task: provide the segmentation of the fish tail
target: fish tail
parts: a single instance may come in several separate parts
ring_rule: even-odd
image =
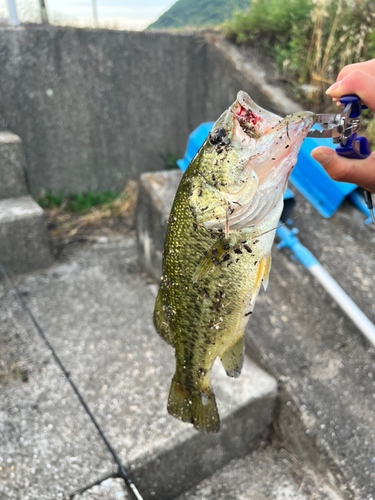
[[[172,380],[168,403],[168,413],[173,416],[185,422],[192,423],[197,430],[209,433],[217,433],[220,429],[220,420],[214,394],[210,386],[199,392],[190,392],[178,379],[175,374]]]

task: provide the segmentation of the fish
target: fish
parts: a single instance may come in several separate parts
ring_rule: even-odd
[[[300,145],[315,121],[314,113],[302,111],[283,118],[260,107],[244,92],[240,90],[235,101],[218,119],[181,179],[169,217],[163,255],[162,275],[153,315],[156,331],[175,350],[176,370],[172,380],[167,407],[168,413],[184,422],[192,423],[197,430],[209,433],[220,432],[220,420],[210,377],[214,361],[218,356],[228,376],[239,377],[243,365],[245,348],[244,329],[252,313],[261,284],[267,289],[271,264],[271,249],[283,206],[283,197],[291,171],[296,163]]]

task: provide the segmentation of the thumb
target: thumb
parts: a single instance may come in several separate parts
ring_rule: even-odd
[[[333,149],[326,147],[317,147],[311,153],[312,157],[321,164],[331,178],[336,181],[352,183],[367,190],[372,193],[375,193],[375,152],[365,159],[361,160],[345,158],[338,155],[336,153]]]

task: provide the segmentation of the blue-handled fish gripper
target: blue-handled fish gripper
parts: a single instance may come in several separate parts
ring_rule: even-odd
[[[370,145],[365,137],[358,137],[356,133],[353,133],[336,148],[336,153],[340,156],[357,160],[366,159],[371,153]],[[351,105],[349,119],[354,119],[359,118],[362,112],[362,109],[367,109],[367,107],[361,103],[360,98],[355,95],[347,95],[340,98],[340,103],[344,105],[344,106]],[[375,224],[374,210],[371,193],[364,189],[364,196],[366,204],[370,211],[372,222]]]

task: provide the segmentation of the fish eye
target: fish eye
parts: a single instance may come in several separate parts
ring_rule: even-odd
[[[220,127],[216,127],[210,132],[209,137],[210,142],[212,145],[216,145],[222,142],[223,142],[223,140],[226,136],[227,135],[225,129]]]

